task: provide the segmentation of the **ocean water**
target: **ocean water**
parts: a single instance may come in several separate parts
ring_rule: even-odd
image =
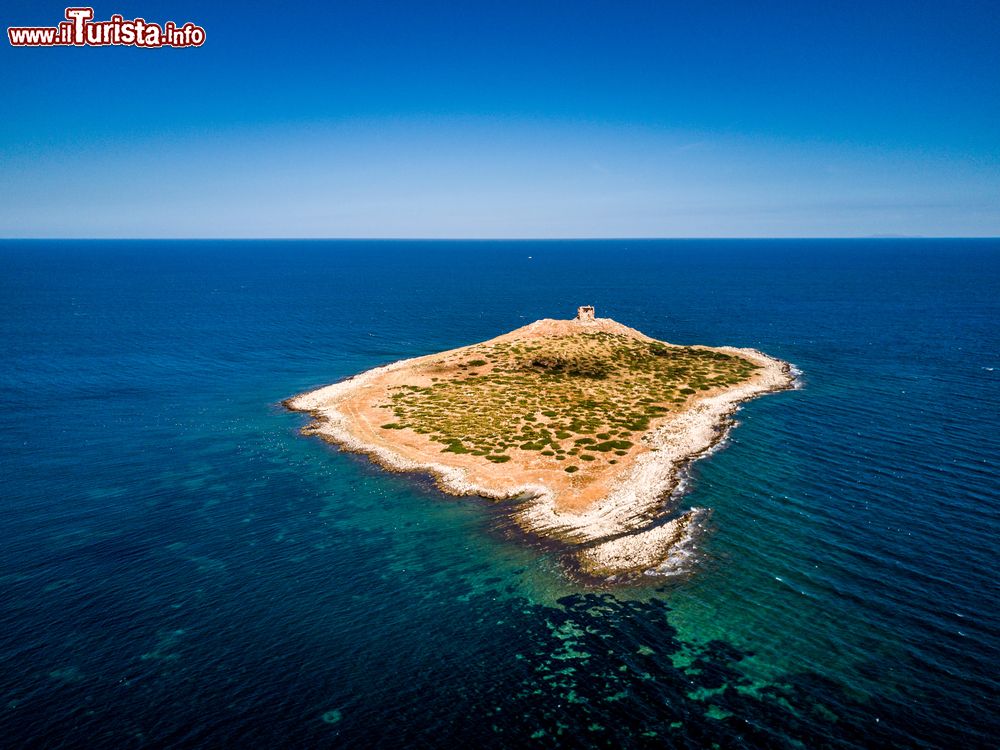
[[[996,747],[1000,653],[997,560],[1000,502],[1000,241],[855,241],[356,242],[0,242],[0,746],[105,748],[222,746],[505,747]],[[281,408],[282,398],[390,361],[483,340],[541,317],[570,317],[585,302],[599,313],[671,342],[758,347],[801,368],[802,388],[747,403],[725,448],[694,466],[682,505],[712,509],[685,574],[617,588],[586,586],[564,575],[557,549],[532,544],[512,530],[500,505],[442,495],[425,479],[383,473],[365,460],[296,433],[306,419]]]

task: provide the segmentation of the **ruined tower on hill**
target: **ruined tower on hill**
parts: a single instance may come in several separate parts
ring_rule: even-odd
[[[581,321],[591,321],[595,320],[595,316],[594,307],[589,305],[578,307],[578,310],[576,320]]]

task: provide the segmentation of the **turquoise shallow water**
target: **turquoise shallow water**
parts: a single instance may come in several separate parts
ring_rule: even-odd
[[[441,243],[426,242],[0,243],[0,469],[3,479],[0,561],[0,735],[7,746],[100,747],[274,744],[441,747],[457,743],[619,746],[744,747],[995,746],[997,736],[998,610],[996,577],[1000,436],[1000,242],[892,241]],[[524,544],[495,504],[440,495],[427,480],[388,474],[296,432],[305,419],[280,408],[282,398],[385,362],[479,341],[541,317],[567,317],[582,303],[653,336],[676,342],[755,346],[801,367],[804,388],[748,403],[725,449],[695,465],[684,504],[713,510],[691,576],[621,588],[586,587],[564,576],[556,551]]]

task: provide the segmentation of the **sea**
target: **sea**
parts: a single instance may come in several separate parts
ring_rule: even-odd
[[[3,748],[371,747],[986,748],[1000,743],[1000,600],[997,574],[1000,509],[1000,240],[875,239],[871,240],[339,241],[3,241],[0,248],[0,742]],[[363,458],[297,432],[309,418],[282,408],[282,399],[385,363],[485,340],[540,318],[570,318],[580,304],[654,337],[675,343],[754,347],[796,365],[800,387],[749,402],[720,450],[692,465],[678,508],[704,508],[709,517],[682,566],[625,584],[581,582],[566,569],[560,549],[519,533],[502,503],[444,495],[425,477],[386,473]]]

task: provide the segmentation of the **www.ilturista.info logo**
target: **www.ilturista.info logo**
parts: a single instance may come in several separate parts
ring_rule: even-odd
[[[112,15],[108,21],[93,22],[94,10],[90,7],[67,7],[65,11],[65,19],[56,26],[42,27],[8,27],[7,32],[11,46],[104,46],[115,45],[151,48],[168,47],[194,47],[203,45],[207,34],[203,28],[190,22],[180,25],[170,22],[161,24],[148,22],[141,18],[126,20],[119,14]]]

